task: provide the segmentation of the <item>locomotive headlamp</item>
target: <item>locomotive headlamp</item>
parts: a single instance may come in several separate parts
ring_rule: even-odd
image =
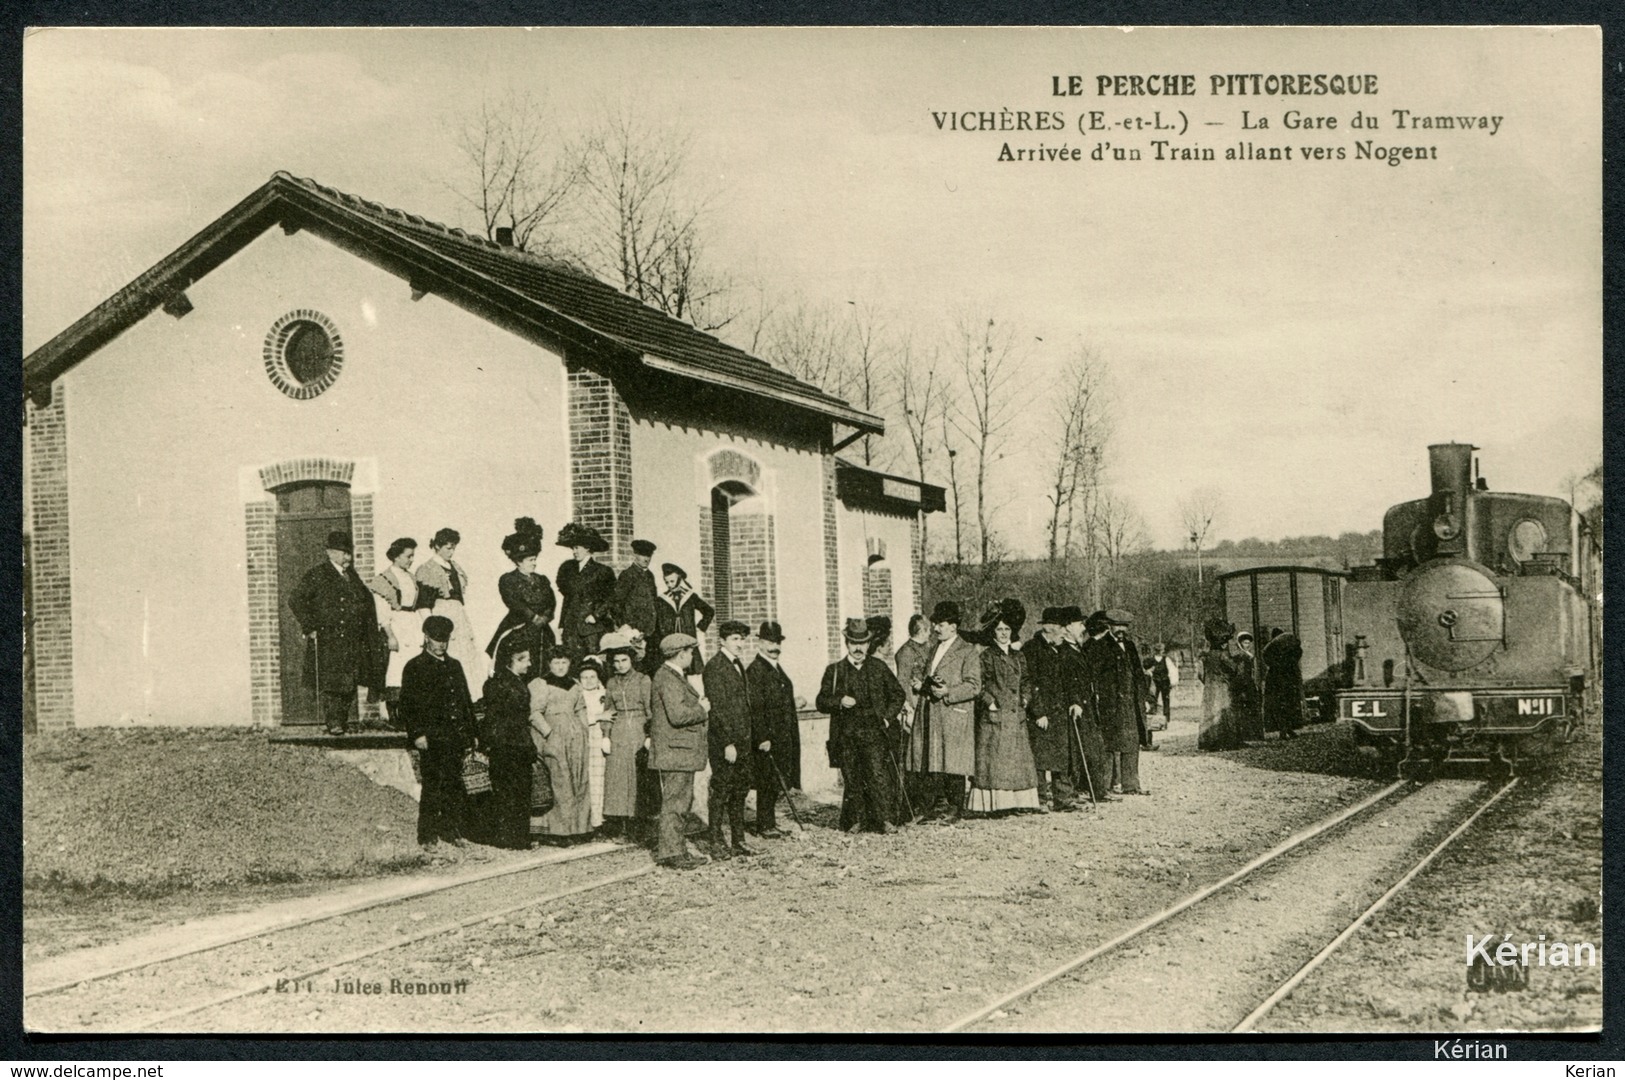
[[[1432,528],[1435,535],[1442,541],[1449,541],[1455,539],[1459,533],[1460,527],[1452,515],[1445,513],[1435,518]]]

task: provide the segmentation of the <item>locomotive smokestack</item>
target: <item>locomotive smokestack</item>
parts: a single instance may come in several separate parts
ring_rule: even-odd
[[[1431,493],[1437,495],[1449,493],[1457,495],[1456,505],[1460,505],[1465,494],[1472,489],[1472,456],[1477,447],[1461,442],[1429,445]]]

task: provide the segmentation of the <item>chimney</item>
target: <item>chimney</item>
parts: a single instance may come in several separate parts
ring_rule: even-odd
[[[514,240],[512,227],[497,227],[495,230],[495,241],[500,247],[509,248],[513,247]]]
[[[1430,462],[1431,490],[1432,494],[1453,493],[1463,495],[1472,489],[1472,454],[1477,448],[1471,444],[1455,443],[1433,444],[1428,447]]]

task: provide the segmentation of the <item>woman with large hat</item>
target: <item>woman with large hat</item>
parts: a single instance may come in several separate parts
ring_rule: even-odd
[[[614,628],[613,617],[616,577],[611,567],[594,560],[593,555],[608,550],[608,544],[594,528],[572,522],[562,528],[556,543],[571,550],[573,556],[561,564],[554,580],[563,599],[560,621],[560,643],[573,661],[597,652],[600,636]]]
[[[1227,620],[1214,616],[1203,625],[1208,647],[1202,658],[1203,686],[1203,709],[1198,732],[1198,748],[1202,750],[1227,750],[1242,748],[1242,732],[1233,708],[1231,688],[1236,674],[1236,664],[1229,651],[1233,628]]]
[[[588,838],[592,832],[587,709],[584,694],[572,673],[572,659],[563,646],[555,646],[529,685],[531,727],[537,752],[546,765],[551,781],[554,805],[542,818],[532,818],[532,831],[553,843],[569,844]]]
[[[649,676],[636,668],[636,654],[629,635],[617,631],[605,635],[601,643],[609,670],[605,686],[606,715],[599,720],[610,748],[605,759],[603,813],[606,833],[611,836],[630,835],[632,822],[637,818],[640,771],[639,757],[644,751],[652,702],[652,683]],[[653,781],[658,788],[658,776]]]
[[[1008,597],[984,614],[982,634],[988,642],[981,655],[982,679],[976,714],[974,778],[967,809],[975,812],[992,813],[1039,809],[1038,782],[1024,710],[1026,671],[1019,645],[1019,633],[1026,616],[1021,601]]]
[[[522,517],[515,520],[515,530],[502,541],[502,549],[515,568],[499,577],[499,595],[508,609],[485,651],[494,657],[498,642],[511,630],[519,635],[517,640],[531,648],[533,657],[541,657],[555,642],[551,622],[555,612],[555,597],[549,578],[534,571],[545,536],[542,529],[532,518]]]

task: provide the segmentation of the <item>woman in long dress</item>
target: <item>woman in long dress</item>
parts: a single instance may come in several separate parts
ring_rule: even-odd
[[[543,816],[532,819],[532,832],[551,842],[568,844],[590,835],[590,794],[587,759],[588,739],[585,699],[577,682],[570,676],[571,658],[561,646],[551,649],[546,670],[529,684],[531,737],[550,774],[555,805]]]
[[[605,637],[602,642],[611,671],[606,683],[606,714],[600,721],[609,749],[605,762],[603,810],[607,835],[629,836],[632,823],[638,818],[639,757],[644,748],[652,705],[652,680],[638,669],[635,646],[625,636],[615,633]]]
[[[437,530],[431,541],[432,556],[416,568],[415,577],[419,584],[432,589],[433,613],[450,619],[454,626],[447,653],[460,662],[472,696],[477,694],[484,665],[479,659],[475,638],[465,605],[465,598],[469,580],[468,573],[453,559],[461,536],[456,530],[448,527]]]
[[[587,755],[590,804],[590,825],[595,830],[604,823],[605,781],[605,760],[610,748],[605,732],[613,723],[613,716],[609,711],[604,684],[604,670],[600,661],[595,657],[587,657],[578,668],[579,686],[586,705]]]
[[[486,649],[487,655],[494,656],[498,641],[510,630],[520,635],[519,640],[532,649],[532,656],[542,657],[555,642],[551,622],[554,616],[556,603],[553,589],[548,577],[535,573],[536,563],[545,538],[541,528],[532,518],[522,517],[515,520],[515,531],[503,540],[502,547],[505,554],[514,565],[514,569],[502,575],[498,580],[499,594],[507,610]]]
[[[1025,707],[1025,665],[1016,641],[1026,613],[1019,602],[1009,598],[999,605],[983,632],[990,641],[981,654],[982,682],[976,718],[975,771],[968,807],[972,812],[995,813],[1039,809],[1038,780],[1027,729]]]
[[[1204,627],[1208,648],[1202,659],[1203,709],[1198,734],[1198,749],[1203,750],[1229,750],[1242,748],[1241,724],[1232,703],[1232,686],[1236,676],[1236,663],[1228,651],[1233,628],[1225,619],[1213,618]]]
[[[418,610],[418,583],[410,571],[418,543],[413,538],[399,538],[390,544],[386,552],[389,565],[371,580],[369,587],[375,595],[379,624],[386,632],[390,651],[385,676],[385,713],[393,723],[400,696],[402,676],[406,662],[417,654],[422,644],[421,625],[427,613]]]

